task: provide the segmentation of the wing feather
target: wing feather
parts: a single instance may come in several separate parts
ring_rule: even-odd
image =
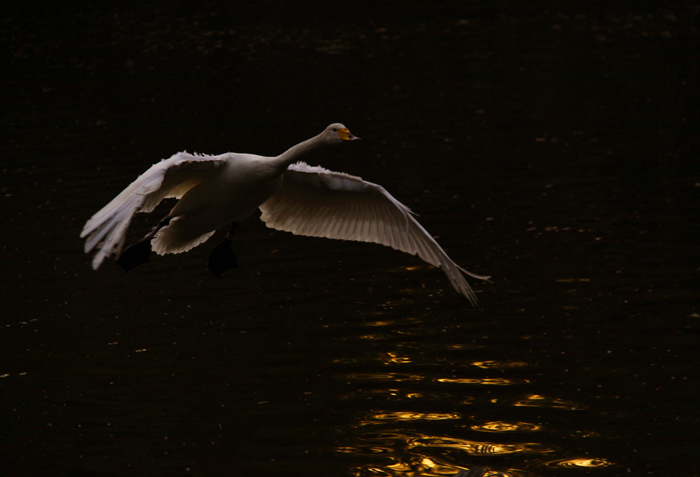
[[[474,305],[478,302],[463,273],[482,280],[490,278],[470,273],[455,264],[433,238],[414,218],[409,208],[398,201],[381,186],[347,174],[333,172],[320,167],[312,167],[302,162],[291,165],[284,175],[283,184],[277,193],[260,206],[262,213],[261,218],[268,227],[301,235],[377,243],[414,255],[443,270],[454,288],[469,299]]]
[[[86,253],[98,248],[91,265],[95,269],[99,268],[104,259],[111,255],[120,253],[125,241],[126,232],[135,212],[150,212],[165,198],[171,197],[180,198],[191,188],[213,172],[227,160],[227,154],[217,156],[195,155],[183,152],[155,164],[140,176],[130,185],[87,221],[80,235],[81,239],[87,237],[85,248]]]

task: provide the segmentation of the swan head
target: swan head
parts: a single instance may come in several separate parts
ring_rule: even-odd
[[[333,123],[326,128],[322,134],[323,138],[329,143],[334,144],[341,143],[345,141],[352,141],[360,139],[352,134],[347,127],[340,123]]]

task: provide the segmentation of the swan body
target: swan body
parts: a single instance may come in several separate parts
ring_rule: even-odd
[[[279,156],[267,157],[250,154],[229,153],[218,155],[198,155],[181,152],[152,166],[116,197],[87,221],[80,236],[86,238],[85,253],[96,250],[92,263],[93,270],[98,268],[108,256],[121,254],[128,228],[135,212],[151,212],[165,197],[179,199],[168,215],[154,231],[143,239],[158,254],[185,252],[206,241],[221,227],[244,220],[259,208],[262,212],[261,219],[268,227],[300,235],[378,243],[412,254],[443,270],[454,288],[476,305],[477,299],[463,274],[482,279],[490,278],[469,273],[454,263],[432,237],[415,219],[410,210],[380,186],[357,177],[308,165],[298,160],[314,149],[357,139],[341,123],[330,124],[321,134],[294,146]]]

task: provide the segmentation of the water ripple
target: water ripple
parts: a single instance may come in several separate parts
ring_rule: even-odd
[[[537,454],[546,454],[554,451],[554,448],[538,443],[515,443],[507,444],[488,442],[482,442],[449,437],[423,436],[409,440],[407,448],[426,447],[430,448],[457,449],[471,455],[496,455],[520,453]]]
[[[543,426],[531,423],[523,422],[490,421],[479,424],[475,424],[469,427],[474,430],[486,432],[500,433],[507,432],[531,432],[543,430]]]
[[[614,465],[612,462],[602,458],[570,458],[568,459],[563,459],[552,461],[545,463],[545,467],[564,468],[597,468],[608,467]]]
[[[513,362],[491,360],[489,361],[477,361],[470,363],[473,365],[481,368],[488,369],[498,369],[519,368],[528,366],[528,364],[524,362],[520,361],[511,361]]]
[[[526,379],[494,378],[437,378],[436,381],[442,383],[474,384],[487,385],[505,385],[524,384],[530,381]]]
[[[462,415],[459,413],[428,413],[416,412],[396,411],[394,412],[379,412],[368,415],[363,421],[364,423],[368,420],[381,421],[407,421],[426,420],[433,421],[462,419]]]
[[[533,407],[552,408],[570,410],[582,410],[587,409],[587,406],[571,401],[558,398],[554,398],[536,394],[531,394],[513,403],[512,405],[518,407]]]

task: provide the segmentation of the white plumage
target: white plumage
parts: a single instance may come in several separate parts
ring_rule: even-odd
[[[151,213],[164,198],[173,198],[180,199],[186,192],[206,178],[225,163],[227,155],[214,156],[196,155],[181,152],[152,166],[103,208],[87,221],[81,233],[81,238],[87,237],[84,250],[88,253],[97,247],[97,251],[92,262],[93,269],[98,269],[104,259],[114,254],[118,255],[122,250],[126,236],[126,232],[135,212]],[[215,232],[211,231],[210,236]]]
[[[380,186],[357,177],[297,162],[299,158],[317,147],[357,139],[341,124],[336,123],[329,126],[320,134],[291,148],[278,157],[266,157],[249,154],[228,153],[216,156],[179,153],[154,165],[89,220],[84,227],[80,237],[86,238],[85,253],[97,249],[91,265],[96,270],[106,257],[121,253],[130,222],[135,212],[150,212],[164,199],[170,197],[180,199],[169,213],[167,224],[158,229],[151,239],[153,250],[159,254],[184,252],[206,241],[222,226],[245,219],[259,207],[262,212],[261,219],[268,227],[300,235],[366,242],[378,243],[419,257],[444,271],[453,287],[476,305],[477,299],[463,274],[482,279],[490,278],[468,272],[454,263],[432,237],[415,219],[409,209]]]

